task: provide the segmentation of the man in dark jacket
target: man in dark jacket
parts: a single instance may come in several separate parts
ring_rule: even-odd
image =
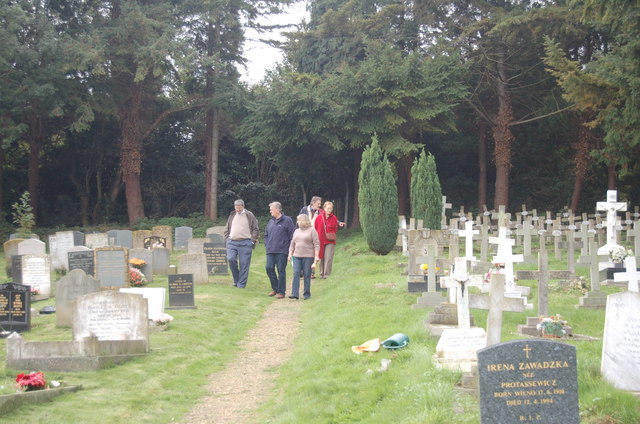
[[[270,280],[272,289],[269,295],[281,299],[285,297],[286,285],[286,274],[287,258],[291,241],[295,227],[292,219],[282,213],[282,206],[280,202],[273,202],[268,205],[272,217],[267,224],[264,234],[266,253],[266,272]]]
[[[227,227],[224,233],[226,244],[227,254],[227,258],[234,282],[234,286],[241,288],[246,287],[252,254],[252,251],[258,241],[259,233],[258,223],[253,213],[244,208],[244,201],[239,199],[234,202],[234,210],[230,214],[227,223]]]

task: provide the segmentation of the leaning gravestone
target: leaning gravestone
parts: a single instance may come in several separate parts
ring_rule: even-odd
[[[209,275],[223,275],[228,274],[228,264],[226,256],[226,247],[224,243],[204,243],[203,247],[203,251],[207,259],[207,267]]]
[[[94,260],[95,276],[100,282],[101,287],[124,287],[128,286],[129,277],[128,254],[128,249],[120,247],[105,247],[95,249],[94,254]]]
[[[168,276],[169,307],[166,309],[195,309],[196,307],[194,301],[194,289],[193,274],[173,274]]]
[[[30,306],[30,287],[26,285],[11,283],[0,284],[0,327],[3,331],[10,332],[14,331],[19,332],[30,331],[30,326],[31,309]]]
[[[72,248],[67,252],[68,258],[68,267],[69,271],[79,269],[83,271],[88,275],[93,276],[95,271],[94,268],[94,251],[88,247],[82,246],[77,246]]]
[[[100,291],[100,282],[88,275],[81,269],[73,269],[64,277],[57,282],[56,293],[56,326],[61,327],[68,327],[72,326],[73,320],[73,316],[74,300],[80,296]]]
[[[36,297],[40,299],[48,298],[52,295],[51,284],[51,265],[49,255],[44,254],[42,255],[22,255],[21,258],[22,280],[22,284],[30,286],[32,291],[36,291],[37,293]]]
[[[148,353],[148,311],[147,300],[138,294],[123,293],[112,290],[106,290],[78,297],[75,303],[73,326],[73,341],[80,341],[88,337],[94,336],[99,340],[116,340],[143,341]]]
[[[482,349],[477,353],[478,361],[481,422],[485,424],[533,422],[542,423],[580,424],[578,401],[576,346],[543,340],[517,340],[498,344]]]

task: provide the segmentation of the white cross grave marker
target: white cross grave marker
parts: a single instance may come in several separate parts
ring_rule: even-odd
[[[493,257],[492,262],[504,264],[505,286],[505,296],[510,297],[521,297],[521,295],[516,289],[513,266],[514,263],[524,262],[524,258],[522,254],[516,255],[512,255],[512,249],[516,240],[507,238],[507,227],[499,227],[499,238],[490,238],[489,242],[498,245],[497,255]]]
[[[614,281],[621,282],[628,281],[628,291],[633,292],[639,292],[639,284],[640,274],[637,270],[636,260],[635,256],[627,256],[625,259],[625,264],[626,272],[619,272],[614,274]]]
[[[469,260],[477,260],[473,254],[473,235],[479,234],[479,230],[473,230],[473,221],[465,221],[465,229],[458,232],[459,236],[465,237],[465,258]]]
[[[458,324],[458,328],[463,329],[470,329],[469,297],[468,288],[472,286],[475,287],[481,287],[483,283],[484,277],[480,275],[468,275],[467,270],[467,259],[463,257],[455,257],[455,263],[454,270],[451,276],[447,277],[441,277],[440,282],[442,287],[446,287],[450,289],[450,300],[453,301],[453,295],[455,292],[455,302],[457,306]]]
[[[606,226],[606,244],[598,249],[598,254],[603,255],[608,255],[611,248],[617,245],[617,236],[615,227],[617,219],[617,211],[627,211],[627,202],[617,202],[617,190],[607,190],[607,202],[597,202],[596,207],[597,211],[607,211]]]

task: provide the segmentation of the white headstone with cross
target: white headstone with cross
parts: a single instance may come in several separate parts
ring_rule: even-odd
[[[511,252],[516,240],[507,237],[507,227],[499,227],[499,238],[490,238],[489,243],[498,244],[497,255],[493,257],[492,262],[497,263],[504,264],[505,286],[505,296],[510,297],[520,297],[521,293],[516,289],[513,265],[515,263],[524,262],[523,254],[515,255]]]
[[[628,291],[635,292],[639,292],[639,282],[640,274],[637,270],[636,257],[631,255],[626,257],[624,261],[625,263],[626,272],[622,272],[614,273],[614,281],[619,282],[628,282]]]
[[[473,230],[473,221],[465,221],[465,229],[458,231],[458,236],[465,237],[465,258],[469,260],[474,260],[476,259],[473,253],[473,236],[479,234],[479,230]]]
[[[446,230],[447,226],[446,210],[452,208],[452,204],[446,202],[446,196],[442,196],[442,201],[443,207],[442,206],[441,224],[441,228]]]
[[[607,190],[607,202],[597,202],[596,207],[597,211],[607,211],[606,226],[606,244],[602,246],[598,249],[598,254],[603,255],[608,255],[611,248],[618,244],[617,240],[616,225],[618,211],[627,211],[627,202],[617,202],[617,190]]]
[[[441,277],[440,282],[441,286],[450,289],[450,302],[457,304],[458,327],[462,329],[470,329],[469,298],[469,287],[481,287],[483,283],[484,277],[480,275],[469,275],[467,271],[467,259],[463,257],[456,257],[453,273],[448,277]]]

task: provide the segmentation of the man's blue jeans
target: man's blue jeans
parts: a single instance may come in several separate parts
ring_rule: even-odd
[[[270,280],[272,289],[274,291],[278,294],[285,294],[286,288],[286,270],[288,253],[268,253],[266,256],[266,272]]]
[[[311,266],[314,261],[314,257],[292,257],[293,265],[293,272],[292,289],[291,296],[299,297],[299,283],[301,271],[303,272],[304,276],[304,290],[303,295],[305,300],[311,296],[310,290],[311,280]]]
[[[253,247],[253,242],[249,239],[244,240],[228,240],[226,244],[227,254],[227,258],[231,272],[233,277],[234,285],[240,288],[244,288],[247,283]]]

